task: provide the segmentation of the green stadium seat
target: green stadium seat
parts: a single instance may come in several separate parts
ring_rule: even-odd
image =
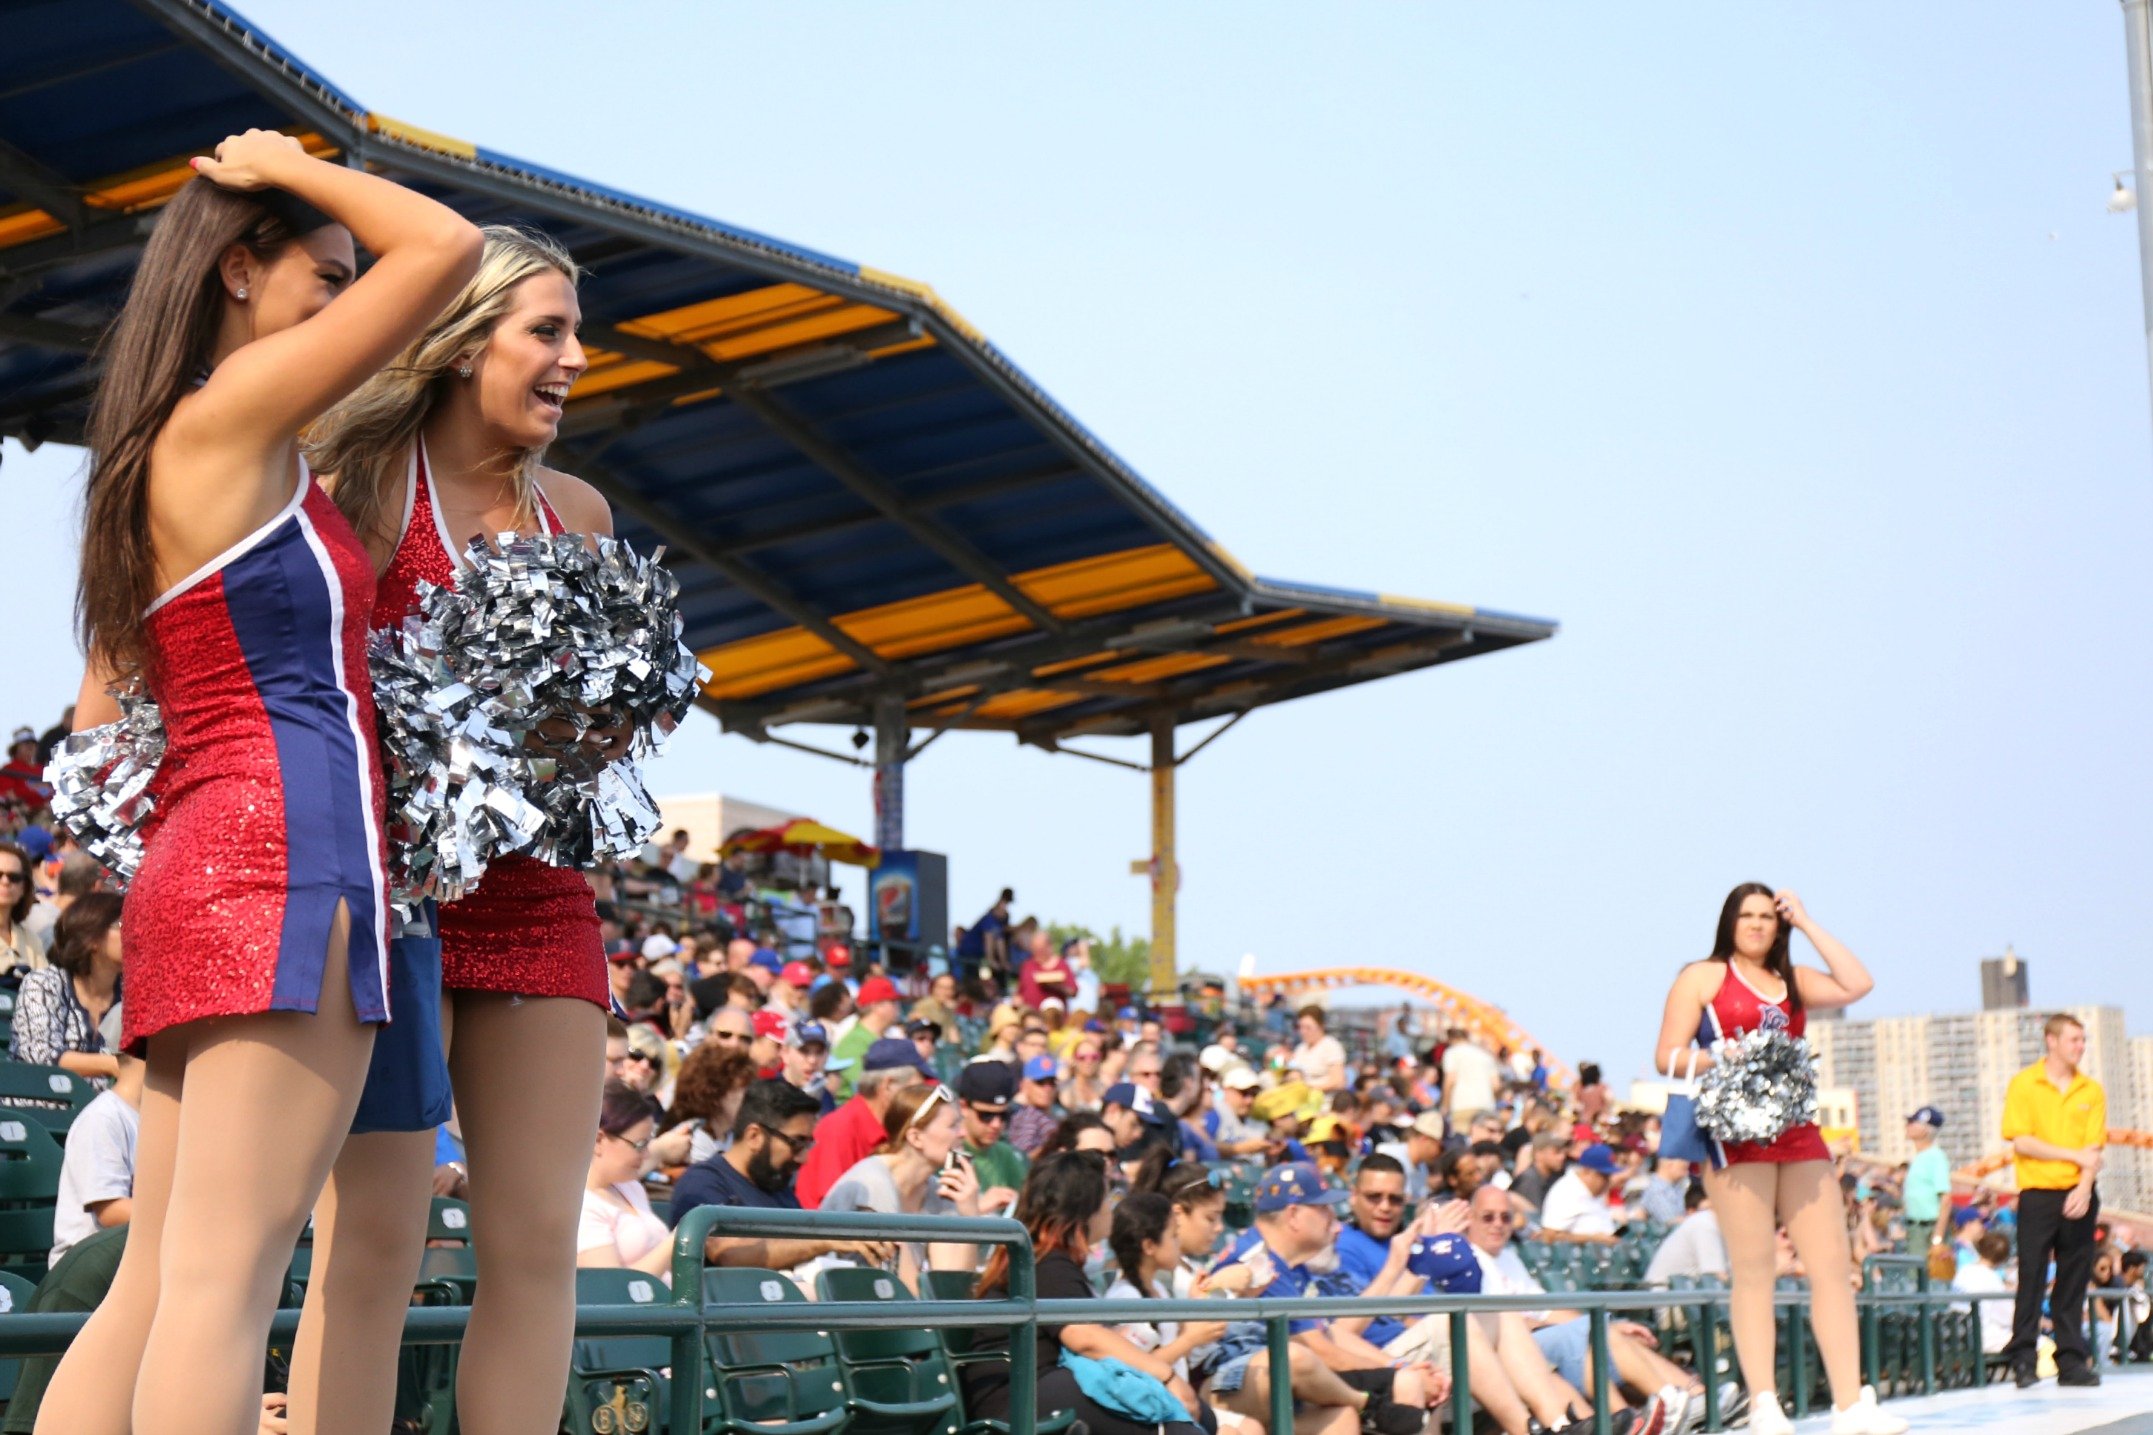
[[[35,1284],[17,1275],[0,1273],[0,1315],[27,1311],[35,1291]],[[0,1359],[0,1404],[12,1397],[20,1375],[20,1359]]]
[[[783,1328],[710,1333],[707,1342],[705,1435],[826,1435],[846,1425],[852,1414],[831,1337],[822,1331]],[[705,1271],[703,1296],[706,1304],[751,1309],[759,1305],[804,1303],[804,1296],[789,1278],[771,1270],[727,1266]]]
[[[0,1273],[19,1277],[34,1286],[48,1270],[53,1242],[54,1208],[48,1204],[38,1207],[22,1207],[0,1210]]]
[[[42,1123],[12,1113],[0,1115],[0,1207],[51,1205],[56,1198],[62,1158],[60,1146]]]
[[[952,1364],[936,1331],[918,1326],[885,1330],[840,1330],[833,1332],[841,1369],[855,1413],[850,1435],[926,1435],[932,1431],[957,1432],[961,1425]],[[890,1273],[866,1268],[826,1269],[817,1279],[818,1298],[828,1301],[910,1303],[910,1292]],[[866,1405],[906,1412],[901,1418],[862,1413]]]
[[[1005,1357],[999,1352],[983,1355],[972,1354],[972,1328],[945,1327],[938,1332],[949,1359],[953,1375],[960,1377],[957,1382],[960,1398],[962,1394],[961,1372],[966,1365],[986,1360],[1001,1361]],[[930,1270],[925,1275],[927,1298],[939,1301],[973,1300],[977,1276],[975,1272]],[[961,1428],[963,1435],[1008,1435],[1009,1425],[1002,1421],[967,1418]],[[1036,1435],[1057,1435],[1074,1421],[1074,1410],[1055,1413],[1035,1423]]]
[[[434,1196],[431,1203],[427,1235],[428,1243],[452,1242],[466,1245],[470,1243],[470,1213],[468,1203],[453,1198]]]
[[[59,1068],[18,1063],[0,1063],[0,1114],[25,1116],[38,1122],[62,1140],[77,1114],[97,1095],[90,1081]]]
[[[665,1336],[577,1337],[572,1348],[571,1367],[561,1429],[569,1435],[662,1435],[670,1387],[665,1371],[671,1360],[671,1343]],[[579,1268],[576,1274],[577,1305],[648,1305],[668,1302],[670,1292],[661,1279],[633,1270],[617,1268]]]

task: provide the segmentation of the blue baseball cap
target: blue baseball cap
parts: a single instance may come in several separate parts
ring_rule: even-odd
[[[1110,1086],[1102,1096],[1102,1106],[1118,1106],[1134,1112],[1146,1123],[1158,1126],[1172,1125],[1174,1117],[1156,1101],[1148,1088],[1124,1081]]]
[[[1454,1234],[1440,1234],[1416,1239],[1410,1249],[1407,1264],[1408,1272],[1427,1279],[1438,1289],[1446,1293],[1478,1293],[1482,1288],[1482,1269],[1476,1253],[1464,1237]]]
[[[749,959],[749,964],[780,974],[784,964],[775,952],[767,948],[758,948]]]
[[[1912,1113],[1907,1120],[1911,1123],[1918,1123],[1926,1125],[1933,1129],[1940,1129],[1945,1123],[1945,1117],[1939,1108],[1932,1105],[1924,1105]]]
[[[1611,1175],[1616,1172],[1617,1166],[1609,1146],[1603,1143],[1595,1143],[1585,1148],[1577,1158],[1577,1166],[1605,1175]]]
[[[13,839],[35,860],[41,862],[47,859],[54,849],[55,841],[51,831],[39,825],[33,824],[24,827]]]
[[[1139,1020],[1143,1017],[1140,1009],[1133,1005],[1125,1005],[1118,1010],[1117,1020]]]
[[[1350,1197],[1344,1187],[1331,1182],[1313,1162],[1286,1163],[1269,1169],[1256,1187],[1253,1209],[1259,1213],[1274,1213],[1296,1205],[1317,1205],[1338,1206],[1346,1203]]]
[[[914,1069],[931,1080],[936,1078],[937,1073],[919,1053],[915,1044],[906,1037],[883,1037],[875,1041],[864,1054],[862,1064],[863,1072],[869,1073],[903,1067]]]
[[[1058,1067],[1054,1058],[1046,1055],[1038,1055],[1026,1062],[1022,1073],[1025,1079],[1035,1081],[1051,1081],[1056,1078]]]

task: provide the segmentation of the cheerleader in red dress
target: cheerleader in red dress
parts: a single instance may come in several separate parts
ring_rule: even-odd
[[[609,998],[594,891],[582,874],[518,856],[496,860],[473,892],[440,907],[442,1031],[467,1160],[473,1238],[480,1277],[459,1364],[459,1425],[476,1435],[553,1429],[569,1365],[574,1313],[575,1234],[598,1115]],[[373,624],[394,627],[417,607],[420,584],[452,585],[470,539],[509,531],[611,533],[610,509],[590,486],[536,462],[555,434],[567,391],[584,368],[573,260],[542,235],[489,227],[479,272],[422,337],[309,433],[309,450],[381,571]],[[424,1242],[435,1133],[415,1108],[438,1052],[410,1051],[375,1067],[368,1096],[386,1095],[369,1128],[351,1137],[317,1213],[314,1264],[290,1379],[294,1431],[379,1433],[393,1419],[393,1360]]]
[[[262,1354],[291,1250],[346,1132],[386,1008],[383,800],[364,644],[375,581],[363,546],[299,459],[297,434],[412,339],[477,265],[480,234],[447,208],[375,176],[311,158],[285,135],[254,130],[225,140],[160,215],[108,340],[91,416],[80,617],[90,664],[75,719],[84,728],[113,719],[110,682],[139,677],[162,707],[168,739],[144,856],[124,906],[129,962],[123,1041],[146,1061],[129,1243],[109,1293],[59,1364],[38,1415],[38,1431],[252,1430],[259,1419]],[[355,236],[378,260],[356,284]]]
[[[1770,1143],[1712,1143],[1712,1162],[1703,1177],[1727,1247],[1731,1269],[1730,1318],[1738,1359],[1752,1400],[1751,1429],[1761,1435],[1787,1435],[1792,1429],[1775,1391],[1775,1327],[1776,1231],[1784,1225],[1811,1283],[1811,1320],[1833,1397],[1833,1435],[1898,1435],[1907,1422],[1878,1408],[1874,1390],[1861,1384],[1851,1259],[1843,1199],[1828,1149],[1814,1123],[1791,1127]],[[1749,882],[1735,888],[1723,905],[1711,958],[1685,966],[1669,994],[1656,1053],[1663,1071],[1696,1060],[1698,1070],[1711,1066],[1710,1044],[1761,1029],[1803,1035],[1808,1008],[1842,1008],[1866,995],[1875,983],[1850,949],[1810,919],[1795,893]],[[1790,950],[1791,933],[1798,930],[1807,937],[1829,970],[1795,967]]]

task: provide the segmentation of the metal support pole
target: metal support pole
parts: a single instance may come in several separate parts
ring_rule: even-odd
[[[1171,717],[1154,718],[1151,729],[1152,864],[1152,928],[1150,954],[1150,986],[1155,996],[1171,995],[1177,987],[1176,912],[1179,878],[1175,828],[1175,725]]]
[[[1918,1306],[1920,1363],[1923,1395],[1935,1393],[1937,1376],[1936,1318],[1936,1303],[1924,1298]]]
[[[1719,1400],[1721,1382],[1717,1366],[1717,1343],[1715,1321],[1716,1304],[1708,1300],[1697,1308],[1698,1323],[1695,1342],[1696,1368],[1704,1384],[1705,1410],[1705,1430],[1715,1432],[1721,1429],[1722,1413]]]
[[[1453,1310],[1448,1317],[1450,1342],[1452,1389],[1450,1397],[1453,1415],[1451,1435],[1471,1435],[1473,1427],[1473,1402],[1470,1395],[1469,1340],[1470,1313],[1464,1310]]]
[[[1612,1414],[1609,1403],[1611,1382],[1610,1368],[1611,1356],[1609,1341],[1609,1311],[1603,1306],[1595,1306],[1588,1312],[1590,1349],[1592,1360],[1592,1395],[1595,1435],[1612,1435]]]
[[[2127,64],[2132,132],[2134,183],[2141,266],[2142,303],[2148,350],[2148,383],[2153,386],[2153,30],[2149,30],[2148,0],[2122,0],[2126,32]]]
[[[902,694],[882,694],[875,699],[875,766],[873,784],[876,846],[886,851],[905,849],[904,773],[909,737],[906,705]]]
[[[1791,1414],[1797,1419],[1807,1416],[1810,1400],[1810,1378],[1808,1366],[1808,1333],[1805,1328],[1802,1309],[1787,1308],[1785,1321],[1790,1377]]]
[[[1269,1400],[1273,1431],[1291,1432],[1294,1427],[1294,1402],[1291,1381],[1289,1321],[1284,1317],[1274,1317],[1265,1322],[1269,1365]]]

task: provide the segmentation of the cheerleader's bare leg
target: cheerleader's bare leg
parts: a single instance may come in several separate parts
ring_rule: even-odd
[[[1717,1212],[1730,1264],[1730,1323],[1743,1380],[1753,1396],[1776,1391],[1776,1335],[1773,1302],[1776,1272],[1780,1166],[1759,1161],[1706,1171],[1704,1178],[1713,1209]]]
[[[379,1435],[393,1424],[397,1359],[413,1290],[422,1262],[431,1203],[434,1131],[358,1133],[347,1138],[316,1207],[311,1277],[291,1362],[288,1425],[293,1435]]]
[[[259,1427],[263,1354],[293,1248],[347,1135],[367,1071],[376,1028],[357,1019],[347,968],[348,914],[340,902],[326,952],[316,1013],[276,1012],[201,1020],[179,1030],[186,1047],[176,1158],[158,1256],[156,1311],[142,1355],[134,1399],[134,1435],[234,1435]]]
[[[1780,1165],[1777,1210],[1809,1281],[1811,1321],[1835,1408],[1849,1406],[1860,1397],[1859,1340],[1844,1196],[1829,1161],[1803,1161]]]
[[[472,1236],[478,1276],[474,1304],[459,1363],[457,1417],[464,1435],[549,1435],[557,1426],[571,1353],[575,1307],[575,1240],[602,1092],[605,1015],[593,1002],[561,997],[515,997],[491,992],[453,991],[453,1026],[445,1024],[452,1084],[468,1157]]]
[[[169,1199],[179,1130],[179,1090],[188,1033],[183,1029],[150,1039],[141,1104],[127,1245],[108,1291],[55,1370],[38,1413],[35,1429],[42,1435],[127,1435],[132,1430],[135,1383],[128,1373],[138,1369],[158,1300],[160,1247]]]

